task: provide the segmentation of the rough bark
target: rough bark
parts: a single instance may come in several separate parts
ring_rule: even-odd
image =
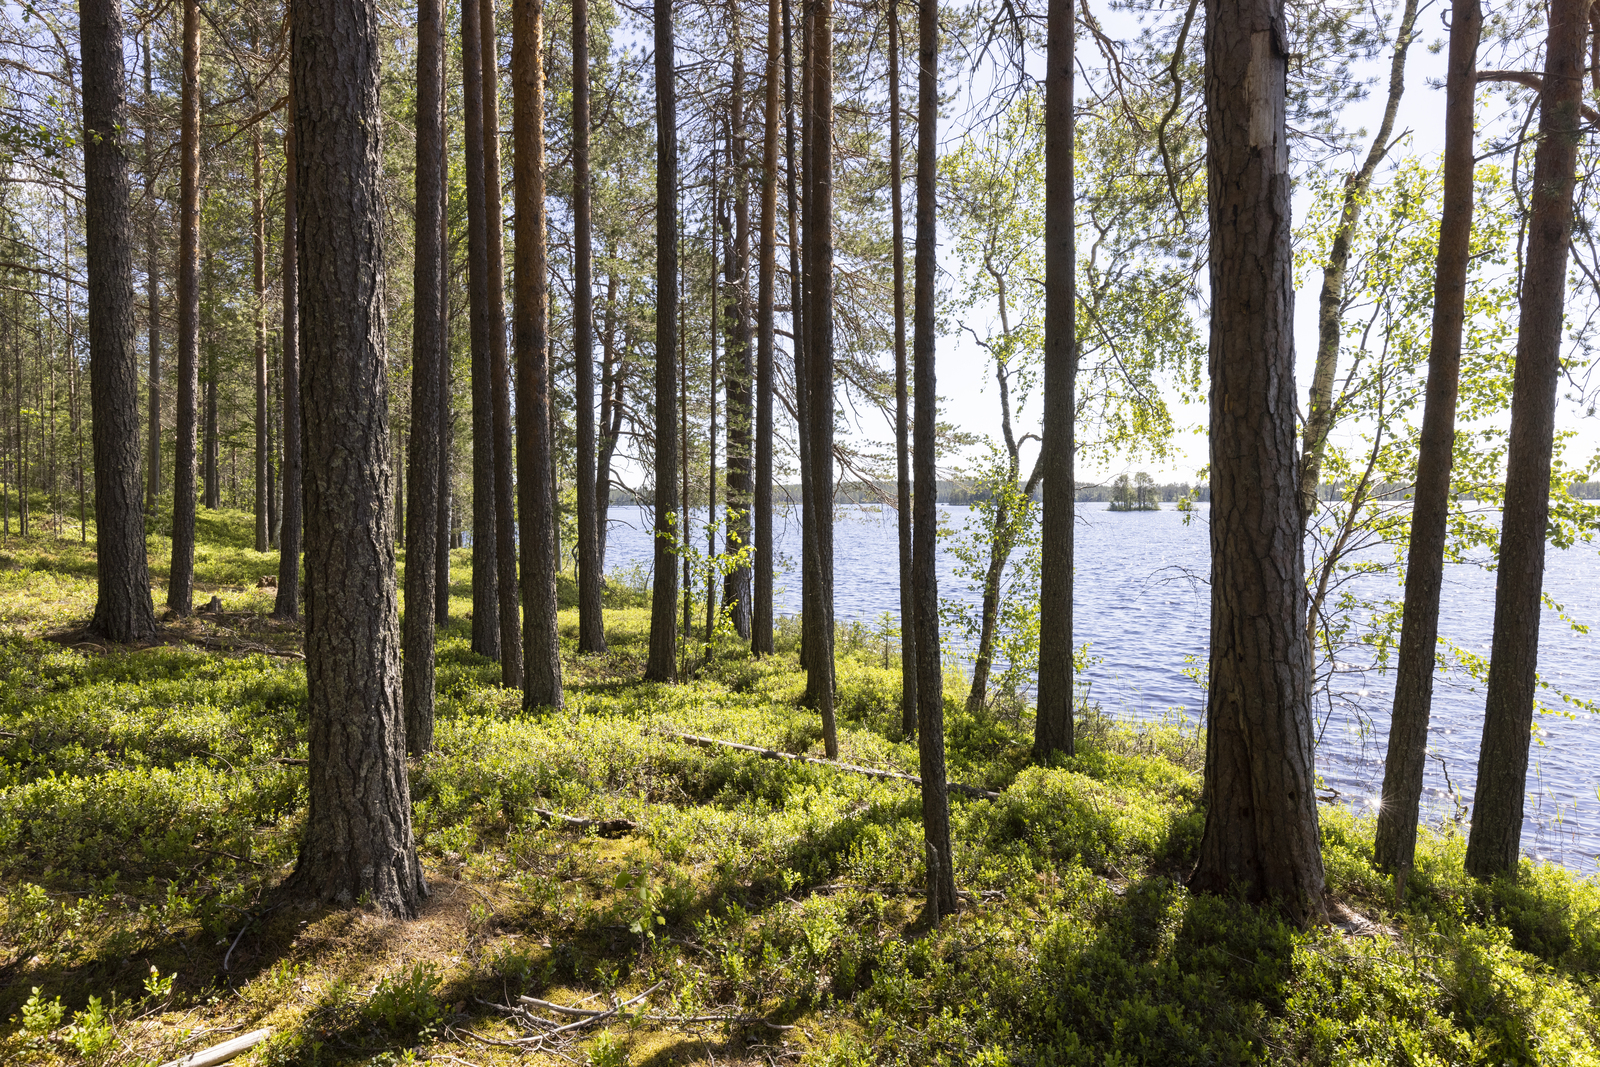
[[[1341,342],[1347,268],[1356,229],[1377,166],[1387,154],[1405,84],[1405,67],[1409,46],[1413,38],[1419,0],[1405,0],[1396,29],[1385,108],[1379,127],[1360,168],[1347,178],[1339,221],[1325,265],[1318,309],[1318,344],[1308,405],[1301,461],[1301,506],[1304,522],[1310,522],[1316,511],[1320,475],[1328,434],[1334,421],[1333,390]]]
[[[299,194],[299,251],[304,329],[302,400],[306,454],[305,487],[308,588],[306,647],[309,804],[299,863],[284,889],[290,898],[347,906],[366,898],[383,913],[410,917],[428,892],[413,840],[400,688],[393,499],[384,332],[378,10],[372,0],[297,0],[290,8]]]
[[[270,539],[268,507],[268,472],[269,462],[267,344],[266,329],[266,247],[265,212],[260,127],[259,123],[252,126],[253,200],[253,257],[254,305],[252,309],[255,331],[255,426],[254,493],[255,547],[258,552],[268,552]]]
[[[156,205],[157,176],[153,142],[153,93],[150,36],[148,29],[143,35],[143,101],[146,108],[143,129],[143,163],[145,206],[147,329],[149,430],[147,464],[146,510],[154,514],[162,490],[162,434],[160,270],[159,264],[160,244]]]
[[[138,358],[135,346],[130,187],[124,142],[127,120],[122,17],[119,0],[81,0],[79,11],[84,142],[84,196],[87,249],[88,318],[95,482],[97,600],[90,629],[113,642],[126,643],[149,635],[156,628],[147,565],[140,462],[141,428],[138,407]]]
[[[596,465],[595,387],[593,357],[593,267],[590,207],[590,116],[587,0],[572,0],[573,113],[574,310],[573,321],[576,389],[577,571],[580,653],[597,654],[606,652],[601,594],[603,577],[601,569],[599,540],[604,535],[597,521],[599,509],[595,477]]]
[[[1074,82],[1075,25],[1071,0],[1051,0],[1048,11],[1048,55],[1046,81],[1046,155],[1045,336],[1041,462],[1042,476],[1040,638],[1034,756],[1043,762],[1054,753],[1074,754],[1073,588],[1075,501],[1075,392],[1077,364],[1075,305]]]
[[[561,708],[563,699],[556,613],[557,552],[551,397],[552,390],[548,327],[548,269],[545,173],[542,0],[514,0],[513,43],[516,244],[515,283],[517,288],[515,338],[518,379],[518,476],[522,603],[525,614],[523,708]]]
[[[728,496],[725,531],[725,551],[732,554],[750,545],[752,528],[753,426],[752,361],[748,291],[749,223],[744,87],[745,75],[743,33],[739,20],[737,2],[729,5],[731,42],[734,52],[730,99],[729,188],[733,212],[733,232],[727,235],[725,321],[726,325],[727,463]],[[722,599],[736,632],[747,641],[751,635],[751,569],[747,564],[730,570],[724,577]]]
[[[485,200],[482,42],[480,0],[461,0],[461,43],[463,78],[464,160],[468,224],[468,266],[473,487],[472,650],[497,661],[502,655],[498,581],[494,395],[488,319],[488,287],[487,212]]]
[[[917,654],[918,743],[925,856],[927,865],[926,917],[934,921],[957,910],[947,789],[936,560],[937,509],[936,434],[937,413],[936,344],[937,220],[938,0],[918,0],[918,93],[913,327],[915,419],[913,451],[915,475],[912,582],[914,589]]]
[[[498,99],[499,70],[497,56],[498,36],[494,0],[479,0],[483,97],[484,188],[487,247],[487,306],[494,421],[493,427],[497,587],[503,685],[523,687],[523,641],[519,613],[517,563],[515,465],[511,400],[511,367],[507,348],[504,297],[504,252],[501,186],[500,130]]]
[[[408,462],[410,488],[406,532],[405,605],[402,686],[407,752],[420,756],[432,748],[435,704],[435,614],[437,527],[440,518],[443,367],[445,357],[444,259],[446,175],[444,128],[444,8],[440,0],[418,0],[418,22],[415,198],[414,297],[411,391],[411,429]]]
[[[299,283],[297,242],[298,226],[298,191],[292,90],[287,109],[290,118],[284,141],[286,153],[282,263],[283,319],[282,337],[283,511],[279,543],[280,559],[274,614],[281,618],[296,618],[300,609],[300,559],[303,541],[302,439],[300,409]]]
[[[917,651],[915,619],[915,596],[912,575],[913,550],[909,396],[906,328],[903,187],[901,141],[899,0],[888,0],[888,63],[890,122],[890,175],[892,214],[893,296],[895,371],[896,500],[901,621],[902,731],[909,738],[917,732]]]
[[[757,339],[755,397],[754,543],[755,549],[751,621],[751,649],[756,656],[774,653],[774,582],[773,491],[775,316],[778,140],[779,120],[779,73],[781,17],[780,0],[769,0],[764,96],[761,195],[761,215],[759,225]]]
[[[1551,5],[1526,254],[1521,290],[1504,505],[1499,549],[1494,623],[1484,728],[1465,867],[1477,879],[1515,873],[1519,858],[1533,713],[1549,501],[1556,393],[1560,376],[1568,248],[1572,224],[1588,9],[1588,0],[1556,0]]]
[[[197,472],[196,466],[199,321],[198,247],[199,243],[199,89],[198,85],[199,19],[198,0],[184,0],[180,137],[179,244],[177,290],[178,367],[172,544],[167,605],[176,615],[188,615],[193,609]]]
[[[654,546],[651,626],[645,679],[661,683],[677,680],[677,620],[678,573],[675,565],[679,502],[675,500],[678,473],[677,396],[678,291],[677,146],[674,34],[671,0],[653,0],[657,137],[656,199],[656,313],[654,475]]]
[[[807,127],[811,132],[811,166],[806,175],[810,210],[806,226],[806,249],[808,286],[806,375],[813,507],[812,541],[813,581],[808,593],[813,608],[812,647],[808,649],[808,687],[821,714],[827,757],[837,758],[837,737],[834,708],[833,491],[834,392],[833,387],[834,334],[833,325],[833,239],[832,228],[833,162],[832,158],[833,96],[832,0],[811,0],[812,34],[808,58],[812,77]]]
[[[1482,24],[1481,0],[1453,0],[1447,77],[1442,210],[1436,264],[1428,372],[1406,573],[1405,602],[1382,797],[1377,819],[1374,853],[1378,865],[1403,879],[1413,866],[1432,695],[1453,457],[1455,419],[1473,210],[1475,67]]]
[[[1323,876],[1314,785],[1309,649],[1304,633],[1306,599],[1295,450],[1290,189],[1285,105],[1286,63],[1282,0],[1206,0],[1206,98],[1209,158],[1211,333],[1211,487],[1212,612],[1204,792],[1206,823],[1191,888],[1207,892],[1243,891],[1250,900],[1277,899],[1295,920],[1308,924],[1324,917]]]
[[[800,192],[797,206],[791,197],[791,264],[794,281],[793,387],[801,488],[801,639],[798,665],[808,673],[801,704],[815,707],[814,677],[809,670],[810,654],[816,646],[814,599],[815,570],[814,549],[815,502],[812,486],[811,431],[806,367],[811,319],[809,301],[810,184],[812,129],[810,117],[812,69],[809,59],[812,18],[812,7],[802,0],[800,23],[799,155],[790,143],[791,172]]]

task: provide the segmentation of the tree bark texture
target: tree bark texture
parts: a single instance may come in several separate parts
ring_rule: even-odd
[[[793,208],[798,227],[794,228],[795,240],[791,242],[791,262],[795,272],[793,377],[801,490],[801,637],[798,665],[808,673],[801,704],[816,706],[815,675],[809,670],[810,656],[819,643],[813,632],[815,625],[815,498],[812,485],[813,468],[806,365],[812,316],[808,305],[811,281],[808,273],[810,269],[811,183],[813,127],[811,120],[812,66],[809,57],[812,37],[813,7],[805,0],[801,0],[800,18],[799,155],[789,154],[799,192],[798,206]]]
[[[300,562],[303,540],[302,436],[300,410],[300,353],[298,250],[298,190],[293,96],[288,103],[289,126],[285,135],[286,164],[285,168],[282,267],[282,316],[283,506],[278,583],[273,614],[281,618],[297,618],[300,610]]]
[[[410,488],[406,533],[404,644],[402,686],[407,751],[416,756],[432,748],[435,704],[435,600],[437,527],[440,516],[443,367],[446,358],[444,288],[446,163],[444,129],[444,21],[442,0],[418,0],[418,21],[413,344],[411,387],[411,429],[408,462]]]
[[[488,229],[485,191],[484,94],[480,0],[461,0],[461,27],[463,80],[464,162],[468,221],[468,275],[473,455],[472,650],[497,661],[502,655],[498,581],[493,362],[490,348],[488,306]]]
[[[1485,720],[1465,866],[1469,874],[1480,879],[1515,873],[1519,857],[1535,691],[1557,384],[1560,377],[1568,249],[1571,234],[1589,5],[1587,0],[1554,0],[1550,7],[1546,62],[1521,293],[1503,518],[1499,550],[1494,623]]]
[[[253,258],[255,350],[255,416],[254,494],[255,546],[257,552],[268,552],[270,538],[268,510],[269,426],[266,320],[266,230],[260,123],[252,126],[253,197]]]
[[[603,576],[606,558],[606,539],[612,475],[612,460],[621,434],[626,375],[626,352],[631,346],[631,327],[624,342],[624,352],[619,355],[616,341],[618,277],[613,271],[608,277],[605,322],[602,338],[602,366],[600,412],[600,438],[598,442],[595,479],[597,572]]]
[[[437,501],[435,560],[435,627],[445,624],[450,616],[451,555],[454,492],[453,464],[454,417],[451,404],[452,386],[448,336],[448,318],[447,313],[444,328],[444,357],[441,362],[440,379],[439,495]],[[448,309],[447,294],[440,297],[441,308]]]
[[[1347,178],[1339,222],[1325,266],[1318,310],[1318,344],[1308,405],[1301,461],[1301,508],[1305,524],[1315,516],[1321,470],[1328,436],[1334,422],[1333,393],[1341,342],[1348,261],[1364,202],[1377,166],[1387,154],[1405,83],[1405,66],[1409,46],[1413,38],[1418,6],[1417,0],[1405,0],[1396,29],[1385,109],[1377,132],[1359,169]]]
[[[494,0],[479,0],[483,97],[484,190],[487,245],[487,301],[489,349],[491,359],[494,423],[494,478],[496,506],[495,528],[498,602],[503,685],[517,689],[523,685],[523,647],[519,609],[520,602],[517,569],[515,464],[511,402],[511,370],[507,345],[504,294],[504,252],[498,95],[497,24]]]
[[[153,140],[153,96],[150,33],[147,29],[143,35],[143,98],[146,111],[143,129],[143,166],[145,202],[147,329],[149,434],[147,468],[146,510],[154,515],[162,489],[162,403],[161,380],[160,240],[156,208],[157,198],[157,178]]]
[[[915,617],[915,589],[912,577],[913,558],[912,495],[910,460],[910,424],[906,330],[903,183],[901,145],[899,0],[888,0],[888,66],[890,121],[890,176],[892,211],[893,289],[895,376],[896,494],[901,616],[902,732],[909,738],[917,733],[917,651]]]
[[[728,237],[725,280],[726,368],[724,375],[726,395],[728,494],[725,533],[725,551],[731,554],[751,545],[753,489],[753,382],[748,275],[749,246],[748,173],[744,92],[745,70],[743,33],[736,2],[729,5],[729,31],[734,52],[730,98],[729,181],[734,230]],[[748,564],[731,569],[724,577],[722,599],[736,632],[747,641],[751,635],[752,572]]]
[[[1473,212],[1475,68],[1482,23],[1481,0],[1453,0],[1446,94],[1443,199],[1436,264],[1428,372],[1406,573],[1405,602],[1382,798],[1377,819],[1374,854],[1377,865],[1403,878],[1413,865],[1432,696],[1453,458],[1454,432]]]
[[[808,651],[808,685],[821,713],[827,758],[837,758],[837,737],[834,708],[833,495],[834,388],[833,269],[832,203],[833,199],[833,93],[832,0],[808,0],[812,9],[812,35],[809,56],[811,91],[807,127],[812,131],[810,168],[806,174],[810,212],[805,226],[808,288],[806,374],[813,506],[813,582],[810,591],[814,623],[807,640],[816,642]]]
[[[380,30],[377,6],[369,0],[298,0],[291,7],[292,71],[300,200],[298,241],[304,330],[302,398],[306,452],[305,489],[308,586],[306,656],[309,732],[309,808],[299,862],[285,889],[292,897],[349,907],[365,897],[382,912],[410,918],[428,892],[413,840],[400,687],[393,500],[384,333],[379,74]]]
[[[915,477],[912,583],[914,587],[917,655],[918,743],[927,881],[927,916],[933,920],[955,912],[957,905],[947,789],[936,560],[937,510],[936,434],[937,414],[936,343],[937,224],[938,0],[919,0],[918,92],[914,282],[914,324],[915,418],[913,450]]]
[[[1075,427],[1077,355],[1076,337],[1074,145],[1075,135],[1074,101],[1075,25],[1071,0],[1051,0],[1048,10],[1048,51],[1046,81],[1046,248],[1044,388],[1041,457],[1042,478],[1040,638],[1034,756],[1043,762],[1055,753],[1071,755],[1075,752],[1073,612],[1075,493]]]
[[[599,654],[606,651],[601,593],[602,583],[600,540],[605,534],[600,526],[596,464],[595,387],[593,352],[593,266],[590,197],[590,108],[587,0],[572,0],[573,120],[574,305],[573,320],[576,391],[577,569],[580,653]]]
[[[674,34],[671,0],[653,0],[657,137],[656,199],[656,290],[654,544],[651,627],[645,679],[661,683],[677,680],[677,551],[679,502],[675,500],[678,471],[677,419],[678,241],[677,199],[678,191]]]
[[[1207,812],[1199,862],[1189,884],[1197,891],[1222,893],[1241,888],[1251,900],[1278,899],[1296,921],[1309,924],[1324,916],[1322,866],[1314,785],[1309,649],[1304,633],[1306,599],[1296,463],[1290,194],[1285,99],[1287,73],[1282,0],[1206,0],[1206,89],[1212,314],[1210,343],[1212,612],[1204,794]]]
[[[111,641],[125,643],[150,635],[156,628],[147,565],[140,459],[142,429],[138,409],[138,357],[134,342],[134,308],[129,178],[124,143],[127,119],[121,0],[81,0],[79,9],[84,130],[84,193],[87,248],[88,314],[95,484],[97,599],[90,629]]]
[[[199,292],[198,263],[199,225],[199,88],[198,84],[199,18],[198,0],[183,0],[183,78],[181,94],[178,282],[177,287],[178,367],[172,544],[167,606],[179,616],[188,615],[193,609],[194,562],[197,477],[196,461],[198,400]]]
[[[545,173],[542,0],[514,0],[513,46],[516,244],[515,283],[517,287],[515,340],[518,375],[518,491],[522,585],[524,660],[523,707],[560,709],[563,701],[556,598],[557,558],[552,423],[552,389],[548,324],[548,269]]]
[[[757,340],[755,396],[754,542],[755,550],[751,619],[751,649],[757,657],[774,653],[774,593],[773,474],[776,250],[781,0],[769,0],[764,96],[761,189],[761,216],[759,222]]]

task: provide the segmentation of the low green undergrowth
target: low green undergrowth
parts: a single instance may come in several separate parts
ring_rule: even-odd
[[[791,629],[778,656],[753,662],[729,642],[695,656],[690,680],[672,687],[638,683],[649,617],[632,585],[616,582],[605,657],[575,656],[575,618],[563,613],[569,700],[561,712],[526,715],[492,663],[471,653],[464,602],[440,637],[437,750],[410,765],[415,833],[434,891],[418,920],[400,923],[357,912],[302,911],[275,896],[293,863],[305,805],[304,671],[294,660],[166,647],[100,654],[13,632],[0,641],[0,1012],[0,1063],[154,1064],[261,1025],[276,1032],[255,1063],[523,1062],[501,1005],[523,994],[564,1002],[622,1000],[653,987],[649,1010],[674,1017],[731,1016],[744,1021],[686,1026],[628,1014],[574,1034],[561,1055],[594,1063],[1039,1064],[1583,1064],[1600,1062],[1600,887],[1553,867],[1525,863],[1517,879],[1482,886],[1461,875],[1462,839],[1425,832],[1403,906],[1371,863],[1371,826],[1340,809],[1323,809],[1323,846],[1336,913],[1364,916],[1365,937],[1334,927],[1304,932],[1236,899],[1192,896],[1183,886],[1203,828],[1197,738],[1173,729],[1113,723],[1087,708],[1079,754],[1042,768],[1028,758],[1028,724],[963,711],[953,683],[947,708],[951,778],[1000,791],[995,802],[952,796],[962,912],[930,929],[919,920],[923,873],[918,792],[909,784],[682,742],[684,733],[819,754],[816,715],[802,707]],[[916,773],[916,745],[899,734],[898,673],[870,643],[840,643],[840,754],[851,763]],[[544,812],[633,822],[632,832],[611,839],[546,820]]]

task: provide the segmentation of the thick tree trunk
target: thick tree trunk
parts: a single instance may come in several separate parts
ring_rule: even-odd
[[[1475,69],[1482,24],[1481,0],[1453,0],[1446,105],[1442,214],[1435,272],[1433,321],[1406,575],[1405,603],[1382,799],[1378,812],[1374,852],[1376,863],[1403,880],[1413,866],[1433,685],[1453,457],[1455,417],[1473,210]]]
[[[927,880],[926,916],[934,922],[957,908],[947,789],[936,560],[937,511],[936,430],[937,415],[936,344],[937,222],[938,0],[919,0],[918,95],[914,301],[915,436],[913,450],[915,470],[913,570],[917,656],[918,742]]]
[[[677,677],[677,593],[676,540],[680,534],[678,501],[674,501],[678,474],[677,393],[678,292],[677,145],[674,33],[671,0],[654,0],[655,72],[657,125],[656,216],[656,299],[654,529],[655,533],[651,628],[645,679],[669,683]]]
[[[1580,134],[1588,0],[1554,0],[1550,7],[1545,76],[1532,189],[1527,251],[1522,282],[1492,647],[1484,729],[1465,865],[1468,874],[1481,879],[1516,872],[1519,856],[1534,701],[1550,486],[1556,392],[1560,376],[1568,248],[1572,225],[1576,166]]]
[[[412,917],[428,892],[413,840],[399,671],[399,647],[384,328],[379,77],[380,32],[377,6],[369,0],[297,0],[291,7],[293,88],[300,202],[298,250],[303,290],[306,543],[309,593],[305,645],[309,724],[309,805],[299,862],[285,889],[292,898],[349,906],[365,898],[385,914]]]
[[[172,546],[167,605],[178,616],[188,615],[193,609],[197,471],[196,467],[199,340],[199,202],[199,97],[198,74],[199,0],[183,0],[183,77],[181,99],[178,281],[177,285],[178,367]]]
[[[463,81],[464,163],[468,220],[469,307],[473,444],[472,650],[497,661],[502,656],[497,549],[497,518],[493,368],[489,332],[489,266],[485,186],[484,89],[480,0],[461,0],[461,24]]]
[[[833,445],[834,433],[833,346],[832,125],[833,97],[832,0],[812,0],[812,33],[808,64],[812,73],[807,129],[811,130],[811,168],[807,174],[809,212],[806,247],[808,263],[806,378],[814,523],[812,531],[813,583],[809,593],[813,607],[813,647],[808,648],[808,686],[821,713],[827,757],[837,758],[837,735],[834,711],[833,526]]]
[[[1309,523],[1315,517],[1321,469],[1328,435],[1334,422],[1333,392],[1340,347],[1343,339],[1342,316],[1345,301],[1346,273],[1356,228],[1376,168],[1387,154],[1405,83],[1405,64],[1416,21],[1418,0],[1406,0],[1396,27],[1385,111],[1361,168],[1347,178],[1339,222],[1325,266],[1318,312],[1318,343],[1301,458],[1301,506],[1304,522]]]
[[[124,145],[127,117],[123,55],[123,23],[119,0],[81,0],[79,11],[81,42],[90,371],[95,474],[97,601],[90,629],[109,640],[123,644],[149,635],[156,629],[147,566],[140,463],[141,429],[138,409],[137,354],[134,342],[134,309],[129,179]]]
[[[906,333],[904,232],[901,142],[899,0],[888,0],[888,66],[890,122],[890,178],[892,205],[893,295],[895,366],[896,502],[900,592],[902,699],[902,733],[914,738],[917,728],[917,651],[915,617],[915,590],[912,578],[913,550],[909,399]]]
[[[603,577],[600,542],[604,532],[598,521],[600,509],[595,478],[596,464],[595,390],[593,356],[593,272],[590,210],[588,0],[573,0],[572,54],[573,70],[573,196],[575,263],[573,320],[576,393],[577,567],[580,653],[597,654],[606,652],[601,594]]]
[[[731,554],[751,545],[753,372],[751,357],[748,287],[749,232],[747,151],[744,116],[744,48],[737,2],[729,6],[731,43],[734,50],[731,93],[729,189],[733,207],[734,231],[729,237],[726,260],[726,361],[728,495],[724,550]],[[722,598],[736,632],[747,641],[751,634],[751,568],[746,564],[730,570],[724,577]]]
[[[1046,79],[1046,248],[1044,390],[1041,458],[1042,478],[1040,636],[1034,758],[1044,762],[1054,753],[1074,754],[1073,585],[1075,501],[1075,392],[1077,365],[1075,305],[1074,80],[1075,25],[1071,0],[1051,0],[1048,12],[1048,57]]]
[[[1296,920],[1308,924],[1323,917],[1323,873],[1314,787],[1309,650],[1304,633],[1306,599],[1295,450],[1290,189],[1285,105],[1286,67],[1282,0],[1206,0],[1206,83],[1211,231],[1211,484],[1212,614],[1204,795],[1208,815],[1191,888],[1217,894],[1241,889],[1252,901],[1276,897]]]
[[[515,337],[518,378],[518,492],[524,625],[524,708],[561,708],[563,700],[556,597],[557,559],[552,426],[552,390],[548,327],[548,275],[544,167],[543,0],[514,0],[513,37],[516,244],[515,283],[517,287]]]
[[[288,105],[289,127],[285,135],[286,164],[285,169],[282,274],[283,305],[282,353],[283,383],[282,395],[283,423],[283,517],[279,544],[280,560],[274,614],[281,618],[297,618],[300,608],[300,558],[303,540],[302,440],[300,410],[300,355],[298,249],[298,186],[292,89]]]
[[[774,582],[773,491],[775,315],[778,142],[779,116],[779,72],[781,19],[780,0],[769,0],[763,131],[757,327],[754,500],[754,541],[755,551],[752,606],[752,651],[757,657],[774,653]]]
[[[255,356],[255,427],[254,492],[255,550],[263,553],[269,550],[268,468],[269,464],[267,348],[266,341],[266,247],[265,214],[260,127],[259,123],[252,126],[253,193],[253,236]]]
[[[147,483],[145,506],[147,512],[154,514],[162,491],[161,409],[162,405],[161,381],[160,244],[156,205],[157,178],[153,145],[154,105],[150,41],[150,33],[147,29],[143,36],[143,99],[145,110],[143,129],[143,165],[146,214],[146,284],[148,329],[147,350],[149,365]]]
[[[445,357],[444,261],[446,174],[444,127],[444,20],[441,0],[418,0],[418,21],[413,344],[411,394],[411,429],[408,461],[410,488],[406,546],[404,638],[402,687],[407,751],[416,756],[432,748],[435,704],[435,601],[437,526],[440,518],[443,369]]]
[[[511,371],[506,340],[506,319],[504,301],[504,256],[498,92],[497,27],[494,0],[479,0],[483,91],[485,213],[487,241],[487,287],[494,418],[494,477],[496,504],[495,534],[502,675],[503,684],[513,688],[523,686],[523,652],[517,572],[515,465],[510,387]]]

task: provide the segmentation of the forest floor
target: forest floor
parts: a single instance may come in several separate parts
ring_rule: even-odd
[[[1046,769],[1029,761],[1029,721],[947,705],[950,779],[997,791],[996,800],[951,795],[962,911],[930,929],[919,919],[923,875],[918,791],[910,783],[682,741],[682,733],[820,755],[820,724],[804,707],[791,631],[778,655],[758,663],[724,640],[680,687],[640,684],[648,621],[639,590],[613,584],[606,657],[576,657],[574,612],[562,612],[567,708],[528,716],[490,662],[469,652],[467,553],[456,556],[451,621],[440,634],[437,751],[410,766],[416,834],[432,893],[416,921],[392,921],[365,909],[304,911],[275,895],[294,863],[305,800],[305,683],[296,630],[269,621],[276,556],[252,552],[247,515],[203,514],[197,603],[218,595],[224,611],[172,625],[147,649],[109,649],[80,639],[93,600],[93,554],[75,542],[10,537],[0,553],[0,1025],[0,1063],[158,1064],[267,1026],[273,1035],[238,1064],[756,1064],[1600,1064],[1600,885],[1526,861],[1517,880],[1478,886],[1460,872],[1465,842],[1451,827],[1425,833],[1403,906],[1371,864],[1371,825],[1324,807],[1323,844],[1335,924],[1305,933],[1235,899],[1193,896],[1182,887],[1202,829],[1200,749],[1192,732],[1114,722],[1086,708],[1078,755]],[[898,670],[881,638],[840,631],[840,756],[851,763],[915,774],[917,749],[899,733]],[[168,546],[153,536],[150,559],[159,586]],[[541,813],[633,824],[579,827]]]

